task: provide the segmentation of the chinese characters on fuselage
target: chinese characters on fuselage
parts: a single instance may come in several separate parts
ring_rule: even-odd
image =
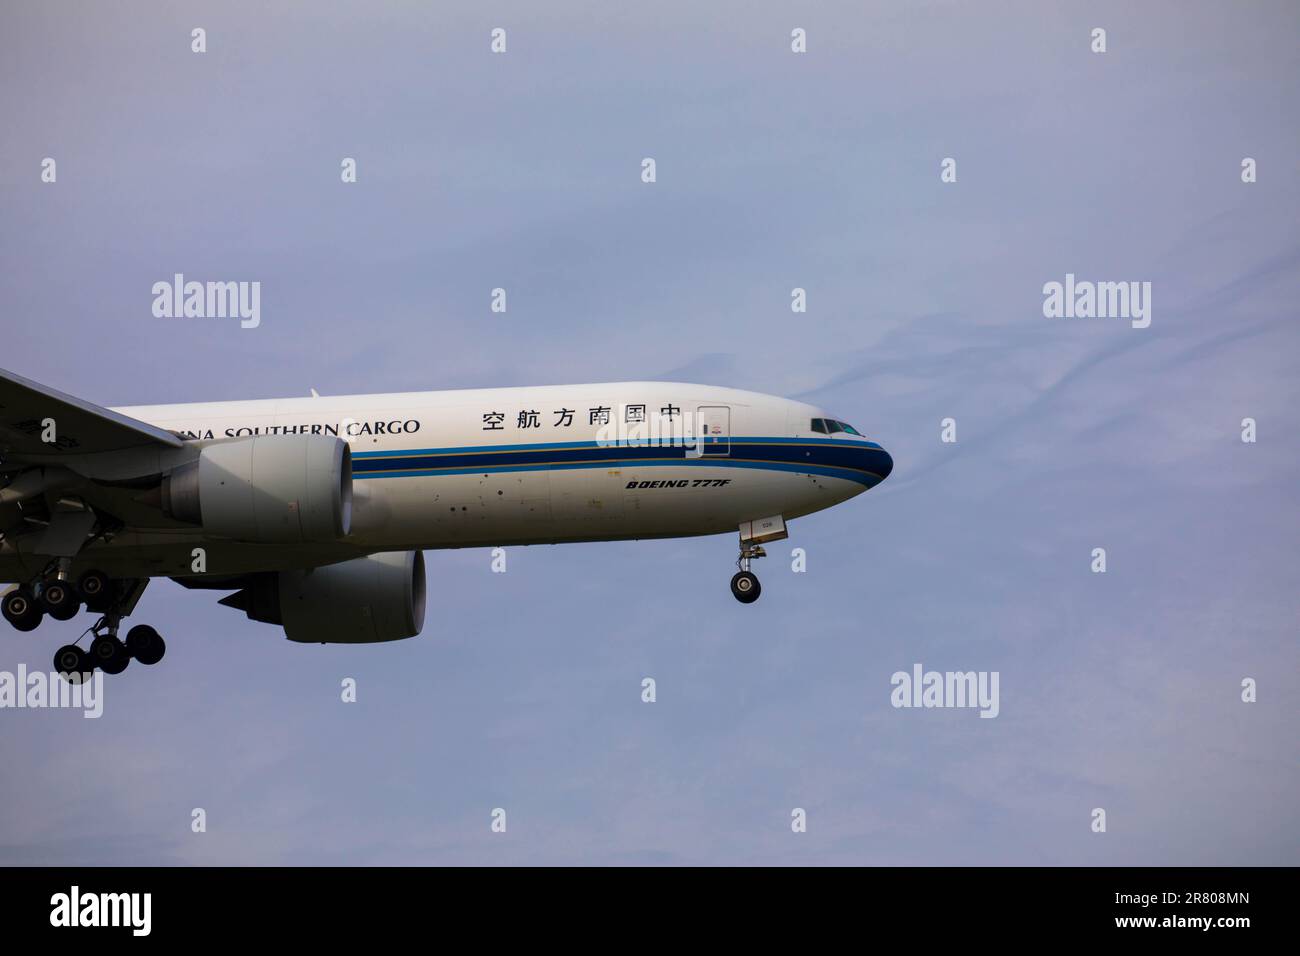
[[[519,429],[543,429],[542,417],[544,412],[534,408],[519,410],[514,416],[515,426]],[[622,421],[626,424],[639,424],[647,422],[647,406],[643,404],[630,404],[622,407],[623,411]],[[482,414],[482,431],[504,431],[507,412],[493,410]],[[572,427],[577,410],[561,407],[550,412],[555,418],[550,423],[550,428],[567,428]],[[611,424],[611,406],[596,406],[588,409],[588,425],[598,426]],[[681,416],[681,408],[670,403],[658,409],[660,417],[671,422]]]

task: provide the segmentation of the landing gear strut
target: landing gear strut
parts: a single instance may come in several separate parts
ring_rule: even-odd
[[[733,577],[730,585],[733,596],[742,603],[752,603],[758,599],[761,593],[761,586],[757,576],[750,571],[750,562],[755,559],[765,557],[766,553],[761,545],[742,541],[740,553],[737,561],[738,571]]]

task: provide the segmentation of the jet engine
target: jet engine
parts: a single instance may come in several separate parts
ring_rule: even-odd
[[[198,458],[165,475],[160,492],[163,513],[179,521],[200,525],[209,534],[257,543],[305,543],[331,541],[347,535],[350,529],[352,502],[351,454],[346,441],[328,435],[278,435],[249,437],[204,446]]]
[[[412,638],[421,632],[425,615],[426,581],[422,551],[380,553],[313,569],[260,574],[241,590],[218,603],[243,610],[252,620],[282,625],[289,640],[305,643],[373,643]]]

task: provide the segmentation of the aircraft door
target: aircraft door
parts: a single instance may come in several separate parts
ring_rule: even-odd
[[[697,425],[699,448],[701,456],[716,457],[728,456],[730,452],[730,408],[726,406],[698,406]]]

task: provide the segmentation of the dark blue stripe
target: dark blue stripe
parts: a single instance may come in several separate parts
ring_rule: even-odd
[[[379,451],[355,452],[352,457],[356,459],[384,457],[396,455],[420,455],[547,450],[571,448],[592,448],[603,447],[597,441],[556,442],[523,444],[463,446],[417,449],[405,449],[397,452]],[[805,438],[759,437],[732,437],[733,444],[793,444],[862,447],[881,450],[881,445],[874,442],[811,437]]]
[[[803,474],[813,474],[858,482],[869,488],[874,486],[882,480],[879,476],[856,470],[810,465],[799,465],[757,461],[737,461],[722,457],[668,461],[655,461],[643,460],[609,463],[624,466],[697,466],[761,469]],[[414,470],[395,472],[376,471],[353,475],[356,480],[376,478],[431,477],[470,474],[485,474],[524,471],[555,470],[573,470],[583,468],[607,467],[603,465],[559,465],[537,464],[520,466],[504,466],[456,469]]]
[[[353,470],[355,478],[446,475],[529,470],[676,465],[755,468],[830,476],[857,481],[870,487],[884,479],[892,468],[892,459],[878,444],[866,442],[766,438],[762,439],[733,439],[729,456],[686,457],[684,448],[655,446],[635,447],[599,446],[594,442],[566,445],[532,445],[358,453],[354,456]]]

